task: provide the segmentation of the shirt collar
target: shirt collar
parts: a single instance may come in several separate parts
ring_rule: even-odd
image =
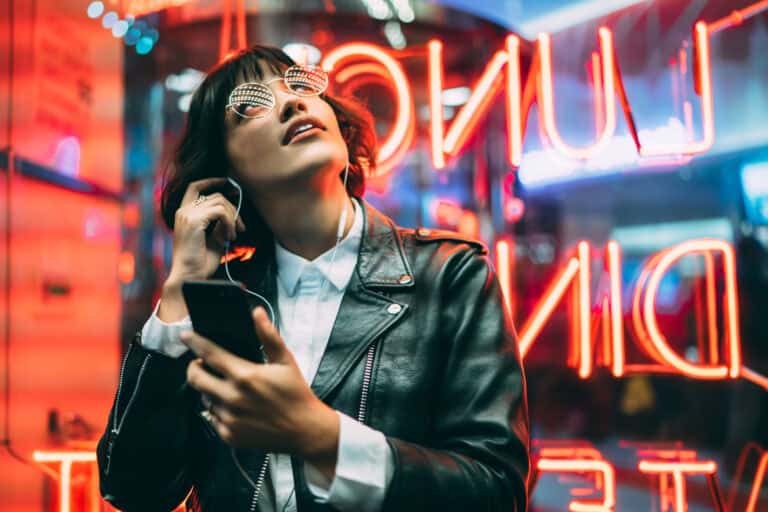
[[[364,225],[362,206],[357,200],[353,198],[354,212],[354,220],[351,228],[339,244],[333,264],[331,269],[331,260],[333,253],[333,247],[311,261],[286,249],[275,240],[275,255],[278,272],[278,278],[289,295],[294,295],[301,276],[310,268],[316,268],[337,290],[341,291],[345,289],[351,277],[357,262],[358,253]]]

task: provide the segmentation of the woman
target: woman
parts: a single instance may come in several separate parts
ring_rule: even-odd
[[[256,45],[215,66],[194,95],[172,175],[163,190],[162,213],[173,234],[173,260],[157,308],[129,348],[108,425],[98,447],[102,495],[123,510],[170,510],[188,496],[187,507],[207,511],[270,510],[525,510],[529,438],[524,379],[514,333],[504,309],[501,292],[483,245],[450,232],[402,229],[363,200],[364,176],[375,161],[375,140],[368,116],[357,105],[325,94],[326,75],[317,69],[298,66],[280,50]],[[180,288],[184,280],[228,277],[244,283],[254,296],[253,324],[269,363],[260,365],[234,356],[189,329],[190,325]],[[240,245],[255,245],[253,256],[234,260],[227,247],[236,237]],[[184,389],[186,384],[202,396],[207,409],[200,412]]]

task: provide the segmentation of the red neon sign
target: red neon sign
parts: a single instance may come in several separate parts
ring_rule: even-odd
[[[431,40],[428,44],[429,103],[430,107],[432,152],[433,164],[436,169],[442,169],[446,164],[444,153],[453,156],[457,155],[481,117],[486,111],[501,86],[501,71],[507,66],[507,102],[509,145],[509,159],[513,166],[519,166],[522,154],[522,119],[520,113],[520,42],[518,36],[510,35],[506,39],[506,48],[495,53],[483,72],[466,104],[461,108],[444,138],[444,126],[441,96],[443,87],[442,56],[442,43],[438,40]]]
[[[609,292],[609,299],[606,304],[609,314],[610,338],[608,338],[608,329],[604,329],[604,333],[607,338],[612,340],[611,345],[613,349],[612,356],[612,372],[615,377],[621,377],[624,373],[624,335],[622,311],[621,278],[621,251],[619,246],[615,241],[611,241],[606,244],[606,265],[608,269],[609,281],[610,285]]]
[[[695,81],[700,89],[702,108],[703,140],[680,145],[669,145],[650,147],[640,147],[640,156],[651,157],[682,155],[696,155],[707,151],[713,146],[715,135],[710,52],[709,43],[709,33],[705,22],[697,22],[694,28],[694,43],[695,57],[698,63],[698,74]]]
[[[695,378],[709,379],[736,378],[740,375],[740,346],[739,321],[736,286],[735,259],[733,250],[728,243],[718,240],[692,240],[677,245],[659,254],[655,259],[648,275],[644,298],[642,302],[642,324],[645,328],[647,339],[653,347],[648,353],[660,363],[674,367],[682,374]],[[725,343],[728,348],[727,354],[730,365],[693,365],[675,354],[670,348],[657,323],[655,309],[655,300],[662,277],[672,264],[685,255],[700,253],[710,254],[715,251],[723,252],[725,284],[724,308],[726,317],[726,334]],[[642,288],[638,287],[635,295],[642,294]],[[707,275],[707,282],[713,282],[714,278]]]
[[[569,258],[562,269],[552,282],[548,290],[519,332],[519,342],[521,354],[525,357],[557,305],[562,301],[569,286],[576,284],[576,315],[572,317],[573,323],[578,326],[578,335],[574,339],[575,346],[573,352],[578,353],[579,377],[586,378],[592,373],[591,328],[590,307],[591,303],[590,280],[590,248],[588,243],[583,241],[577,245],[577,254]]]
[[[659,475],[664,478],[668,475],[672,475],[674,494],[673,508],[674,512],[685,512],[687,509],[686,504],[687,504],[684,475],[688,474],[692,475],[697,474],[712,475],[716,473],[717,467],[713,461],[672,462],[666,461],[643,460],[638,463],[638,468],[640,472]]]
[[[527,115],[533,102],[538,101],[543,136],[562,156],[583,160],[592,158],[603,150],[614,135],[617,123],[615,101],[618,97],[639,155],[644,158],[685,158],[705,152],[713,146],[715,137],[710,45],[710,34],[736,25],[733,16],[739,15],[738,22],[768,8],[768,2],[763,1],[711,24],[699,20],[694,27],[694,83],[696,92],[701,98],[702,139],[681,144],[649,145],[642,142],[623,83],[614,48],[612,31],[604,27],[598,30],[599,51],[591,54],[592,86],[594,90],[596,141],[587,147],[577,148],[566,143],[556,127],[551,43],[549,34],[540,34],[528,75],[523,81],[520,62],[520,39],[512,33],[506,37],[504,47],[493,54],[475,84],[467,102],[459,111],[450,125],[445,126],[442,101],[443,81],[442,42],[435,38],[427,43],[428,98],[430,114],[431,155],[434,168],[440,170],[447,165],[447,157],[456,156],[502,88],[505,92],[507,120],[508,160],[513,168],[520,167]],[[404,74],[398,71],[391,76],[398,106],[395,127],[387,140],[387,151],[382,151],[381,161],[388,160],[385,170],[391,169],[403,154],[395,154],[394,148],[403,147],[413,119],[410,89]],[[373,45],[360,43],[353,52],[358,56],[380,61],[384,58],[390,59],[389,69],[396,67],[395,60],[384,50]],[[684,104],[684,123],[690,135],[693,131],[692,109],[689,101]],[[326,69],[333,69],[339,62],[335,58],[324,61]],[[680,65],[685,67],[687,59],[681,59]],[[335,56],[337,49],[330,53]]]
[[[375,61],[386,69],[396,92],[396,113],[394,125],[388,138],[381,144],[379,152],[379,174],[389,169],[393,166],[392,160],[400,160],[408,146],[405,142],[413,128],[413,104],[410,85],[405,72],[399,62],[384,50],[374,45],[366,43],[348,43],[333,50],[323,59],[322,67],[329,72],[350,60],[364,58]],[[348,74],[346,79],[351,78]]]
[[[446,130],[443,116],[442,93],[443,87],[442,42],[435,39],[427,43],[428,88],[432,164],[438,171],[447,165],[446,157],[457,155],[501,89],[505,89],[507,120],[508,162],[516,169],[521,163],[525,124],[532,102],[538,97],[543,137],[560,153],[567,157],[585,160],[593,157],[604,149],[615,133],[617,120],[615,102],[617,95],[622,103],[629,127],[641,157],[661,157],[695,155],[707,151],[714,144],[714,117],[708,29],[706,23],[698,22],[695,28],[695,48],[698,65],[695,79],[702,98],[703,137],[701,141],[688,143],[684,145],[644,146],[640,140],[615,57],[612,32],[603,26],[598,32],[600,51],[592,56],[593,87],[595,94],[596,142],[588,147],[575,148],[565,142],[557,129],[554,101],[554,86],[550,35],[542,34],[538,37],[537,50],[524,86],[521,74],[519,37],[512,35],[507,36],[504,49],[497,51],[491,58],[473,88],[470,96]],[[385,168],[391,169],[403,155],[392,161],[396,148],[403,148],[413,120],[410,87],[405,76],[392,56],[373,45],[360,43],[343,46],[342,55],[364,57],[380,62],[387,58],[398,105],[395,126],[382,149],[381,162],[389,160]],[[341,59],[336,48],[322,64],[329,71],[335,68]]]
[[[636,282],[632,305],[632,323],[639,346],[657,365],[626,365],[625,358],[621,281],[621,253],[619,245],[612,241],[607,244],[604,258],[608,276],[608,296],[601,300],[603,307],[603,357],[597,362],[610,367],[614,376],[619,377],[627,373],[642,373],[655,372],[674,373],[697,379],[733,379],[742,377],[768,390],[768,379],[743,366],[741,362],[741,341],[739,331],[739,312],[734,251],[726,241],[711,239],[698,239],[684,242],[652,255]],[[708,293],[711,297],[707,311],[711,341],[708,346],[709,352],[708,363],[692,363],[675,353],[662,333],[656,318],[656,297],[662,278],[679,259],[693,255],[704,256]],[[577,367],[578,376],[586,380],[593,372],[592,303],[589,244],[584,240],[577,244],[576,254],[568,257],[519,332],[520,352],[524,356],[528,353],[557,306],[563,301],[569,288],[573,289],[573,299],[569,313],[571,329],[568,364]],[[719,363],[715,294],[714,254],[719,254],[722,261],[724,288],[722,307],[725,327],[723,363]],[[512,301],[508,272],[499,272],[507,305]],[[497,263],[509,263],[507,241],[499,241],[495,252],[505,258]]]
[[[602,489],[604,495],[601,501],[572,500],[568,505],[568,510],[575,512],[612,512],[616,502],[616,487],[614,467],[605,460],[594,460],[583,458],[572,459],[540,458],[537,462],[536,467],[538,471],[562,473],[568,472],[583,473],[594,473],[597,477],[598,483],[597,487]]]
[[[530,491],[535,500],[537,484],[543,474],[552,474],[561,477],[579,475],[589,484],[570,488],[571,498],[567,505],[568,510],[574,512],[613,512],[617,504],[617,488],[618,484],[616,467],[596,448],[584,441],[534,439],[533,471]],[[718,468],[716,463],[710,460],[699,460],[696,451],[684,449],[658,449],[636,448],[633,453],[639,460],[636,467],[639,472],[659,478],[661,509],[683,512],[688,508],[685,476],[705,475],[716,509],[722,509],[722,490],[716,477]],[[71,500],[74,484],[71,474],[73,464],[96,464],[96,454],[92,451],[49,451],[39,450],[34,452],[33,459],[40,464],[58,464],[58,471],[45,470],[59,482],[58,511],[69,512],[74,509]],[[751,444],[743,448],[738,469],[730,489],[730,497],[727,510],[735,511],[734,502],[736,495],[747,486],[741,480],[741,474],[746,456],[756,451],[760,457],[745,500],[744,512],[756,512],[760,493],[768,467],[768,453]],[[91,511],[101,510],[101,501],[97,494],[97,486],[87,480],[84,485],[95,494],[89,501]],[[183,512],[186,508],[181,503],[173,512]],[[91,472],[93,479],[97,473]]]
[[[736,470],[733,479],[727,510],[737,510],[736,505],[736,490],[743,485],[742,481],[742,476],[747,460],[748,456],[754,453],[758,456],[755,473],[750,491],[745,505],[744,512],[756,512],[757,504],[761,489],[765,481],[766,474],[768,471],[768,452],[759,447],[756,443],[750,443],[743,449],[739,458]]]
[[[92,464],[96,462],[96,456],[95,452],[76,451],[35,451],[33,454],[33,461],[40,463],[59,463],[59,469],[58,475],[59,485],[59,512],[70,512],[71,508],[72,472],[72,465],[79,463],[85,463]]]
[[[514,308],[511,277],[513,274],[512,269],[512,265],[514,261],[513,254],[513,246],[511,242],[506,240],[496,242],[495,259],[497,266],[497,272],[506,311],[512,319],[514,315]]]
[[[540,111],[545,132],[552,145],[561,153],[569,157],[586,160],[592,157],[603,149],[615,133],[616,125],[614,62],[613,40],[611,31],[604,27],[599,29],[600,49],[599,59],[592,59],[602,63],[602,69],[597,65],[593,71],[597,76],[602,76],[602,85],[598,78],[594,79],[596,113],[596,123],[602,127],[599,131],[598,140],[591,146],[584,148],[573,148],[563,141],[556,126],[554,100],[554,93],[550,36],[546,34],[540,34],[538,40],[540,64],[540,79],[539,83]],[[598,117],[602,109],[605,119]]]

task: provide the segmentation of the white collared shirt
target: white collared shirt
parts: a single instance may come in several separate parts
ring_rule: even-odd
[[[279,330],[287,346],[291,351],[307,383],[313,380],[328,342],[344,293],[356,267],[364,226],[362,205],[355,200],[355,215],[352,227],[339,244],[331,267],[333,248],[311,261],[289,251],[275,241],[275,254],[278,272],[278,304],[280,315]],[[333,480],[328,482],[322,474],[309,464],[305,464],[304,470],[311,490],[317,501],[330,503],[340,510],[379,511],[393,472],[393,455],[383,434],[339,412],[340,434],[336,470]],[[296,500],[290,456],[286,454],[270,454],[270,484],[264,487],[259,507],[260,511],[296,511]],[[142,329],[142,343],[145,348],[173,357],[183,354],[188,349],[179,340],[180,331],[192,328],[189,317],[173,323],[165,323],[156,316],[160,301]]]

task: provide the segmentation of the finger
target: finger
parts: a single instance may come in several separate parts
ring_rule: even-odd
[[[231,383],[212,374],[205,369],[201,360],[197,359],[190,362],[187,368],[187,381],[191,387],[203,394],[207,402],[211,403],[236,403],[239,397],[237,390],[233,387]]]
[[[209,410],[212,416],[213,416],[220,422],[226,425],[230,426],[237,422],[238,418],[237,414],[234,409],[228,407],[220,404],[215,404],[211,406],[210,405]]]
[[[229,352],[217,344],[193,331],[185,330],[180,335],[180,340],[186,345],[200,358],[210,367],[221,374],[226,378],[233,377],[237,374],[237,370],[244,365],[253,364]]]
[[[215,193],[214,195],[208,196],[211,204],[223,204],[228,211],[230,211],[230,218],[234,221],[227,224],[233,224],[233,229],[239,232],[245,231],[245,225],[240,215],[238,215],[237,209],[233,201],[222,193]]]
[[[226,443],[231,442],[234,438],[232,432],[229,427],[228,427],[219,421],[214,418],[212,423],[219,437]]]
[[[222,208],[226,211],[226,224],[230,233],[234,235],[236,232],[236,209],[232,203],[220,194],[216,194],[209,196],[206,201],[200,205],[192,206],[199,212],[208,213],[215,207]]]
[[[235,218],[236,208],[232,201],[223,194],[219,192],[217,192],[206,196],[205,204],[221,204],[227,207],[231,211],[233,219]]]
[[[199,197],[202,192],[213,186],[222,184],[228,181],[226,177],[213,177],[194,181],[189,183],[181,202],[181,205],[185,205],[192,202]]]
[[[253,310],[252,315],[256,332],[270,363],[287,364],[294,364],[293,357],[277,330],[271,322],[266,312],[263,307],[258,307]]]
[[[206,224],[206,228],[211,225],[215,221],[219,221],[220,225],[222,225],[224,230],[221,234],[223,235],[223,241],[234,240],[236,236],[236,230],[233,217],[228,210],[227,206],[221,203],[217,204],[212,203],[201,207],[201,214],[205,220]]]

